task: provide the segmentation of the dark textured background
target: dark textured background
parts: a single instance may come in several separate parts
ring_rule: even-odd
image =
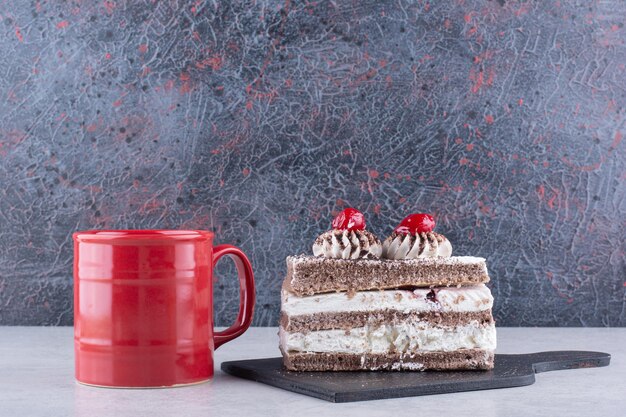
[[[204,228],[217,231],[218,242],[238,244],[252,257],[257,279],[256,325],[276,325],[285,255],[309,251],[316,234],[328,228],[332,215],[348,205],[365,211],[370,228],[383,239],[403,216],[413,211],[433,212],[439,220],[438,231],[448,235],[457,253],[488,257],[498,325],[626,326],[626,273],[624,236],[626,232],[626,4],[620,1],[583,2],[425,1],[252,2],[100,1],[55,2],[3,0],[0,9],[0,324],[72,324],[72,231],[91,228]],[[231,265],[226,262],[218,268],[216,295],[217,324],[229,324],[237,312],[237,288]]]

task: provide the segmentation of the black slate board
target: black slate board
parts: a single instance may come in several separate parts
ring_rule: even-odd
[[[608,366],[611,355],[601,352],[575,351],[553,351],[516,355],[496,354],[495,367],[490,371],[422,372],[293,372],[283,369],[282,358],[272,358],[224,362],[220,367],[224,372],[239,377],[256,381],[298,393],[337,403],[469,391],[523,386],[534,384],[536,373],[566,369],[586,368]]]

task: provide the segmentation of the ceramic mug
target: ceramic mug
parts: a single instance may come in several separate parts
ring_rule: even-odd
[[[74,300],[75,374],[77,381],[85,384],[110,387],[166,387],[199,383],[210,379],[214,373],[213,354],[214,349],[242,334],[251,325],[255,296],[253,274],[251,264],[243,252],[234,246],[226,245],[213,246],[213,233],[200,230],[94,230],[74,233]],[[239,275],[240,289],[239,313],[235,324],[220,333],[213,330],[212,273],[215,263],[225,254],[234,260]]]

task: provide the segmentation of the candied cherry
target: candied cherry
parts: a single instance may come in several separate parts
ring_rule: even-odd
[[[430,232],[434,229],[436,224],[434,219],[431,215],[423,213],[414,213],[404,218],[398,226],[396,227],[395,232],[402,234],[410,234],[415,235],[421,233],[426,233]]]
[[[365,220],[363,214],[359,211],[353,208],[346,208],[340,213],[336,216],[332,222],[332,228],[334,229],[351,231],[352,230],[361,230],[365,229]]]

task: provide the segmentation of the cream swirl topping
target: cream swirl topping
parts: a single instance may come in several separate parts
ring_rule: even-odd
[[[343,230],[333,229],[322,234],[316,239],[313,245],[313,254],[316,256],[322,256],[326,258],[345,259],[376,258],[380,258],[382,251],[382,246],[380,240],[370,232],[365,230]]]
[[[430,257],[450,257],[452,253],[452,248],[451,244],[446,237],[440,234],[433,232],[414,234],[404,234],[393,232],[383,243],[383,257],[389,259],[412,259]]]

